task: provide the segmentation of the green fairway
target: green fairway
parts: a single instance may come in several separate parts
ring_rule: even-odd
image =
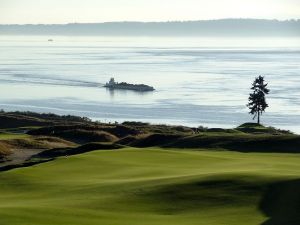
[[[299,199],[298,193],[300,174],[300,156],[296,154],[270,154],[205,151],[165,150],[157,148],[143,149],[128,148],[114,151],[96,151],[80,155],[60,158],[53,161],[26,168],[16,169],[0,173],[0,225],[7,225],[144,225],[258,225],[270,220],[264,225],[296,225],[295,221],[299,221],[298,214],[288,207],[293,207]],[[286,210],[277,211],[280,204],[284,204]]]

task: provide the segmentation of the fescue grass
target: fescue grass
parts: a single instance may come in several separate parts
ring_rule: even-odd
[[[3,160],[5,160],[5,157],[11,154],[12,152],[7,144],[3,143],[0,143],[0,162]]]
[[[55,148],[47,150],[44,151],[31,157],[31,161],[39,162],[39,159],[43,161],[46,159],[50,159],[51,160],[58,157],[63,156],[67,156],[76,155],[93,151],[106,150],[115,150],[123,148],[124,146],[116,144],[110,143],[101,143],[95,142],[93,143],[89,143],[78,147],[68,148]]]
[[[213,133],[203,133],[195,135],[190,135],[186,136],[170,134],[152,134],[122,139],[116,143],[143,148],[157,146],[168,148],[182,148],[180,149],[197,148],[224,149],[228,150],[244,152],[261,152],[294,153],[300,153],[300,135],[283,134],[279,135],[263,134],[258,135],[241,133],[242,134],[211,132]]]
[[[33,137],[29,135],[23,134],[4,133],[0,133],[0,160],[12,160],[12,159],[20,157],[20,153],[21,155],[20,150],[35,149],[36,150],[41,149],[48,150],[46,149],[61,148],[65,148],[78,146],[76,144],[59,138],[53,137],[42,137],[44,136]],[[11,159],[6,157],[10,155],[14,155]],[[15,155],[12,153],[16,153]],[[1,164],[0,167],[2,166]]]
[[[26,224],[35,225],[80,225],[84,224],[93,225],[196,225],[258,225],[264,223],[270,225],[294,225],[299,224],[299,216],[296,212],[299,207],[299,200],[300,158],[297,154],[274,154],[242,153],[222,151],[209,151],[198,149],[186,151],[176,149],[170,150],[164,150],[159,148],[141,149],[128,148],[114,151],[97,151],[69,157],[63,157],[47,163],[0,173],[0,212],[1,224],[8,225],[22,225]],[[280,211],[283,206],[286,210]],[[289,210],[292,206],[294,210]]]
[[[5,157],[11,154],[12,154],[12,146],[8,143],[6,142],[10,142],[19,139],[23,139],[27,140],[29,136],[30,135],[22,134],[16,134],[12,133],[0,132],[0,161],[4,159],[5,159]]]
[[[235,130],[240,131],[245,133],[256,134],[270,134],[277,135],[288,134],[292,134],[292,132],[287,130],[283,130],[272,127],[267,127],[263,125],[255,123],[244,123],[235,129]]]
[[[0,133],[0,140],[5,140],[18,139],[22,139],[30,137],[29,135],[25,134],[9,133]]]
[[[39,136],[41,137],[35,137],[25,136],[25,138],[20,135],[19,137],[17,134],[15,138],[11,137],[2,139],[2,141],[0,138],[0,143],[10,146],[10,149],[46,149],[57,148],[70,147],[77,146],[73,143],[59,138],[53,137],[45,137]]]

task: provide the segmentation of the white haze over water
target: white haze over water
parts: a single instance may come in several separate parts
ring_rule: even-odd
[[[251,84],[255,76],[265,75],[271,90],[268,100],[270,106],[262,118],[265,124],[300,132],[300,40],[296,38],[283,39],[277,38],[254,39],[194,38],[130,37],[55,37],[53,42],[48,42],[49,37],[42,36],[28,37],[18,37],[0,36],[0,108],[7,110],[50,112],[60,114],[71,114],[90,117],[102,121],[148,121],[153,123],[178,124],[193,126],[202,125],[212,127],[233,127],[245,122],[250,122],[252,118],[248,113],[246,106]],[[143,94],[130,91],[109,91],[101,86],[113,76],[118,81],[149,84],[156,88],[156,92]]]

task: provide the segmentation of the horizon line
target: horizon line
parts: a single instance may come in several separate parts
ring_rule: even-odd
[[[8,26],[13,25],[25,26],[28,25],[62,25],[81,24],[98,24],[117,23],[166,23],[174,23],[197,22],[212,21],[231,20],[252,20],[271,21],[285,22],[296,21],[296,22],[300,21],[300,18],[280,19],[276,19],[252,18],[220,18],[218,19],[209,19],[189,20],[177,20],[157,21],[137,21],[131,20],[133,21],[127,20],[110,21],[96,22],[78,22],[58,23],[23,23],[25,24],[19,23],[11,23],[13,24],[7,23],[0,23],[1,26],[6,25]]]

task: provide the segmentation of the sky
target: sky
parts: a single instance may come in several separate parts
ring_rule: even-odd
[[[272,19],[286,20],[287,19],[300,19],[300,0],[0,0],[0,24],[54,24],[77,23],[88,23],[118,21],[175,21],[200,20],[231,18],[249,18]]]

